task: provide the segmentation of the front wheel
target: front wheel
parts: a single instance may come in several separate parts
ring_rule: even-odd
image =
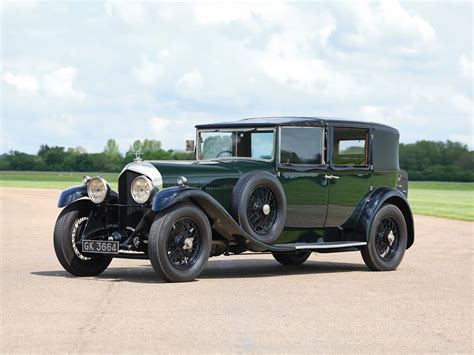
[[[200,275],[206,265],[211,252],[212,242],[212,233],[208,218],[201,209],[192,204],[181,204],[157,215],[151,227],[149,235],[148,252],[151,263],[155,271],[165,280],[169,282],[182,282],[191,281]]]
[[[91,206],[89,201],[79,201],[67,207],[62,211],[57,220],[54,231],[54,247],[56,255],[60,263],[66,271],[76,276],[95,276],[103,272],[109,265],[112,259],[111,257],[101,255],[87,256],[82,254],[81,244],[79,243],[90,213]]]
[[[365,263],[371,270],[378,271],[389,271],[394,270],[398,267],[402,260],[407,246],[407,228],[405,219],[402,213],[396,206],[387,204],[381,207],[377,213],[373,221],[367,245],[360,250]]]

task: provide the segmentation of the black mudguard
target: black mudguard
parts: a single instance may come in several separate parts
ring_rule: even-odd
[[[157,213],[166,211],[169,208],[181,202],[190,201],[200,207],[207,215],[210,219],[212,228],[229,241],[237,241],[246,243],[251,250],[260,251],[267,250],[284,251],[288,248],[267,245],[255,239],[245,232],[224,207],[208,193],[198,189],[187,187],[170,187],[159,191],[154,198],[152,206],[152,210]]]
[[[83,197],[87,197],[87,189],[86,185],[78,185],[80,186],[75,186],[70,188],[63,191],[62,192],[59,198],[57,205],[60,209]]]
[[[406,221],[408,234],[407,249],[413,244],[415,235],[413,215],[406,197],[400,190],[383,187],[377,189],[372,192],[364,199],[364,203],[358,209],[360,213],[354,227],[354,231],[365,237],[365,240],[368,241],[374,217],[383,204],[388,203],[395,205],[400,209],[404,216]]]
[[[80,199],[84,197],[88,198],[87,189],[87,185],[78,185],[62,191],[58,200],[57,206],[60,208],[66,207],[75,201]],[[118,203],[118,194],[111,190],[108,199],[109,202]]]

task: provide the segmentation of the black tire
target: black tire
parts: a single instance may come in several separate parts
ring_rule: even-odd
[[[200,275],[206,265],[211,252],[212,242],[212,232],[208,218],[200,208],[190,203],[184,203],[175,206],[168,210],[157,215],[150,229],[148,247],[149,258],[154,269],[161,278],[169,282],[184,282],[191,281]],[[186,240],[192,238],[190,244],[186,245]],[[190,250],[184,248],[190,246]]]
[[[236,184],[233,189],[231,201],[231,212],[233,216],[239,223],[243,229],[255,239],[265,244],[270,245],[279,237],[285,227],[287,205],[284,191],[279,181],[275,176],[268,172],[262,171],[256,171],[245,174],[241,177]],[[268,213],[262,209],[264,205],[269,206]],[[253,221],[256,215],[258,222]]]
[[[112,257],[102,255],[86,256],[81,253],[80,247],[73,248],[73,240],[77,240],[81,229],[91,210],[91,203],[88,201],[79,201],[66,207],[60,214],[56,222],[53,237],[55,253],[60,263],[66,271],[76,276],[96,276],[103,272],[111,263]]]
[[[360,250],[365,263],[371,270],[378,271],[389,271],[394,270],[398,267],[402,260],[407,246],[407,227],[405,219],[401,211],[396,206],[389,204],[385,204],[377,212],[371,227],[368,244]]]
[[[276,261],[278,261],[280,264],[285,265],[294,266],[303,264],[309,257],[311,254],[311,252],[299,251],[301,252],[272,252],[272,254]]]

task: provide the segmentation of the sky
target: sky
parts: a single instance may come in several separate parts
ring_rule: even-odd
[[[41,144],[86,148],[90,152],[102,151],[107,139],[115,138],[124,153],[135,139],[157,139],[168,149],[184,149],[184,140],[194,138],[194,125],[259,116],[320,116],[386,123],[399,129],[401,142],[410,143],[424,139],[461,141],[474,150],[473,125],[474,118],[473,9],[473,2],[401,2],[388,0],[381,2],[184,2],[51,1],[39,2],[1,1],[1,153],[14,150],[35,154]]]

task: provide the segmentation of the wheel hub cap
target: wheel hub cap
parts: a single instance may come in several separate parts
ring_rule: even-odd
[[[186,238],[184,241],[183,248],[182,246],[183,250],[191,250],[193,246],[193,244],[194,238]]]
[[[389,244],[391,247],[394,241],[395,241],[395,237],[392,230],[391,232],[390,230],[390,232],[387,237],[388,239]]]
[[[201,234],[197,223],[192,218],[184,217],[175,222],[172,227],[168,237],[166,246],[168,259],[175,268],[182,270],[186,270],[191,268],[199,258],[201,251]]]
[[[271,210],[270,206],[267,204],[265,204],[262,209],[262,210],[265,215],[269,215],[269,214]]]

